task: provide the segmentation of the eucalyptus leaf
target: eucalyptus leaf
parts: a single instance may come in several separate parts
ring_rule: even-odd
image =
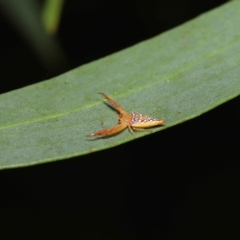
[[[30,165],[64,159],[106,149],[138,138],[151,133],[147,132],[136,132],[134,137],[126,130],[119,134],[108,138],[87,138],[86,135],[102,129],[117,125],[118,114],[102,102],[104,98],[96,92],[103,92],[113,99],[129,112],[134,111],[165,120],[164,126],[153,128],[152,132],[162,130],[198,116],[239,95],[240,89],[240,1],[232,1],[199,17],[163,34],[119,52],[85,65],[52,79],[1,95],[0,100],[1,117],[0,122],[0,169]]]

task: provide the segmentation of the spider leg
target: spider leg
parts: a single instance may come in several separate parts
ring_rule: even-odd
[[[128,124],[128,128],[132,135],[134,135],[134,133],[133,128],[129,125]]]
[[[118,104],[113,100],[107,96],[107,95],[103,93],[98,93],[102,95],[103,95],[105,99],[115,107],[121,114],[125,114],[126,113],[124,109]]]
[[[127,126],[126,124],[121,124],[117,125],[111,128],[102,130],[99,131],[88,135],[86,136],[107,136],[116,134],[124,130]]]

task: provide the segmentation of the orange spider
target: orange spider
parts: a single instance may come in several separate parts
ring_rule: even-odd
[[[128,127],[132,134],[134,129],[136,130],[139,129],[148,128],[164,124],[164,120],[157,119],[138,113],[131,112],[131,113],[126,112],[122,107],[113,100],[103,93],[98,93],[103,95],[107,101],[115,107],[119,112],[119,124],[112,128],[101,130],[97,132],[87,135],[88,136],[107,136],[116,134],[122,131]]]

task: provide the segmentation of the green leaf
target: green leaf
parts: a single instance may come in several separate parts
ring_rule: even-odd
[[[43,24],[38,14],[40,11],[38,1],[24,0],[19,1],[13,0],[0,0],[0,6],[6,18],[15,28],[31,47],[34,51],[38,58],[45,67],[47,69],[53,71],[61,67],[66,67],[67,61],[64,53],[61,47],[56,38],[53,38],[47,34],[43,26]],[[50,0],[45,5],[45,10],[43,14],[45,19],[45,27],[47,23],[49,28],[50,20],[45,18],[52,13],[52,18],[57,18],[57,13],[61,14],[62,0],[55,1],[54,7],[50,2]],[[51,11],[55,6],[55,14]]]
[[[62,0],[54,1],[56,0],[46,0],[44,3],[44,5],[42,13],[42,20],[46,30],[47,30],[48,33],[53,35],[57,32],[63,7],[63,5],[64,1]]]
[[[77,156],[112,147],[150,133],[148,132],[136,132],[135,138],[126,130],[120,134],[109,138],[99,139],[85,137],[86,135],[105,128],[116,126],[118,117],[116,112],[103,103],[103,98],[96,92],[103,92],[107,94],[122,106],[125,110],[140,112],[166,121],[165,126],[152,129],[153,132],[162,130],[200,115],[240,94],[240,34],[239,28],[240,18],[240,1],[234,1],[203,15],[183,25],[154,38],[117,53],[78,68],[50,80],[1,95],[0,100],[1,117],[0,122],[0,168],[5,168],[25,166]]]

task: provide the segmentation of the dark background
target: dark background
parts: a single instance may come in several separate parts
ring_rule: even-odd
[[[240,175],[239,151],[240,141],[239,133],[240,128],[239,97],[197,118],[174,127],[108,150],[68,160],[25,168],[0,171],[0,239],[143,239],[214,239],[220,237],[227,239],[239,237],[239,193]],[[18,33],[4,18],[0,15],[1,71],[1,92],[5,92],[47,79],[78,66],[122,49],[149,38],[174,27],[222,4],[224,1],[159,1],[130,1],[91,0],[87,1],[66,1],[58,35],[68,59],[69,65],[61,69],[46,70]]]

